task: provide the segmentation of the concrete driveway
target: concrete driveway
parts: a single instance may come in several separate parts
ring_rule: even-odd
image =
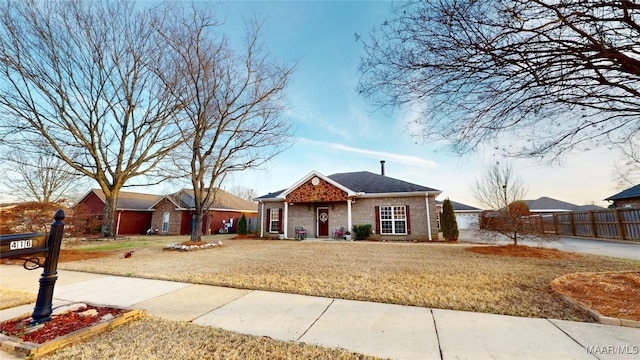
[[[542,246],[548,248],[552,248],[564,251],[606,256],[621,258],[640,260],[640,243],[636,243],[589,239],[582,238],[554,237],[552,241],[542,241],[518,240],[518,244],[533,246]],[[459,241],[493,244],[511,244],[512,240],[505,236],[500,235],[495,239],[492,238],[476,231],[460,231]]]

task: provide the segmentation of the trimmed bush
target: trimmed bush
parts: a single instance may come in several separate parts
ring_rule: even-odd
[[[361,225],[353,225],[353,226],[352,230],[356,240],[364,240],[370,236],[371,234],[372,225],[370,224],[365,224]]]
[[[242,235],[246,235],[248,232],[247,224],[247,220],[244,213],[242,216],[238,222],[237,229],[237,233]]]
[[[453,206],[448,198],[443,201],[443,207],[441,226],[444,239],[448,241],[457,241],[459,234],[458,227],[456,219],[454,212]]]

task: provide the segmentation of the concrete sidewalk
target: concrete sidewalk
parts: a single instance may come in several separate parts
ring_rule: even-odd
[[[363,354],[397,359],[640,359],[640,329],[607,325],[424,308],[260,291],[243,290],[175,282],[103,275],[61,270],[54,294],[54,306],[79,301],[104,305],[144,309],[151,315],[172,320],[189,321],[197,324],[216,327],[241,333],[345,349]],[[27,271],[17,265],[0,265],[0,286],[37,293],[40,271]],[[0,311],[0,322],[34,310],[32,304]],[[0,351],[0,359],[14,359],[11,355]]]

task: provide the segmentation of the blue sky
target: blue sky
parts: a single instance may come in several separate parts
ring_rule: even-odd
[[[425,144],[407,134],[406,125],[411,118],[411,111],[396,111],[391,114],[376,112],[354,91],[358,80],[357,68],[362,52],[362,44],[355,39],[355,32],[366,37],[372,28],[390,17],[391,2],[383,1],[237,1],[225,2],[201,1],[198,6],[213,7],[220,18],[225,20],[224,31],[233,39],[243,36],[243,18],[256,17],[263,20],[262,41],[275,59],[297,66],[287,90],[289,110],[285,115],[295,126],[295,144],[259,170],[246,171],[227,178],[223,188],[228,189],[238,186],[254,189],[259,195],[287,188],[313,170],[328,175],[341,172],[363,171],[380,172],[380,160],[386,160],[386,175],[444,191],[439,200],[446,198],[471,205],[479,206],[470,189],[490,163],[504,160],[483,149],[462,158],[447,151],[444,143]],[[512,161],[516,173],[523,181],[528,191],[527,198],[532,199],[547,196],[581,205],[593,203],[606,206],[602,199],[617,192],[611,179],[611,165],[617,158],[615,153],[602,150],[587,153],[571,154],[559,165],[548,167],[529,160]],[[169,193],[190,185],[172,183],[149,188],[150,193]],[[138,187],[129,191],[145,191]]]
[[[358,79],[357,67],[362,53],[362,44],[355,41],[355,33],[366,36],[372,28],[390,17],[390,1],[233,1],[220,3],[220,9],[225,13],[230,36],[238,36],[240,18],[254,15],[263,20],[262,40],[273,56],[282,61],[299,63],[287,91],[290,109],[286,115],[296,126],[296,144],[270,162],[260,170],[244,172],[229,179],[224,187],[244,186],[256,190],[260,195],[288,187],[313,170],[328,175],[339,172],[362,171],[380,172],[380,160],[386,160],[386,175],[392,177],[442,190],[441,200],[448,197],[456,201],[479,206],[470,189],[489,164],[502,159],[488,151],[479,150],[471,155],[460,157],[448,152],[444,143],[426,144],[408,135],[406,123],[411,119],[411,111],[395,111],[392,115],[374,111],[355,91]],[[617,158],[617,153],[601,150],[587,153],[570,154],[559,164],[552,166],[541,165],[532,160],[512,160],[513,167],[528,189],[527,198],[533,199],[546,196],[578,204],[607,205],[601,200],[617,192],[611,179],[610,166]]]

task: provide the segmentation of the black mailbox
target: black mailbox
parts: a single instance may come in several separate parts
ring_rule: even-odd
[[[31,324],[43,323],[51,320],[53,295],[55,283],[57,279],[57,268],[64,227],[63,221],[65,217],[64,211],[58,210],[54,215],[54,221],[51,226],[48,236],[40,233],[33,233],[9,235],[0,235],[0,258],[5,259],[12,259],[14,258],[24,260],[24,268],[28,270],[34,270],[38,268],[44,268],[39,281],[39,289],[32,317]],[[39,257],[46,258],[45,263],[41,265]]]
[[[0,235],[0,258],[5,259],[27,257],[45,257],[48,255],[49,249],[47,242],[46,234],[42,233],[25,233],[27,234],[5,235]]]

